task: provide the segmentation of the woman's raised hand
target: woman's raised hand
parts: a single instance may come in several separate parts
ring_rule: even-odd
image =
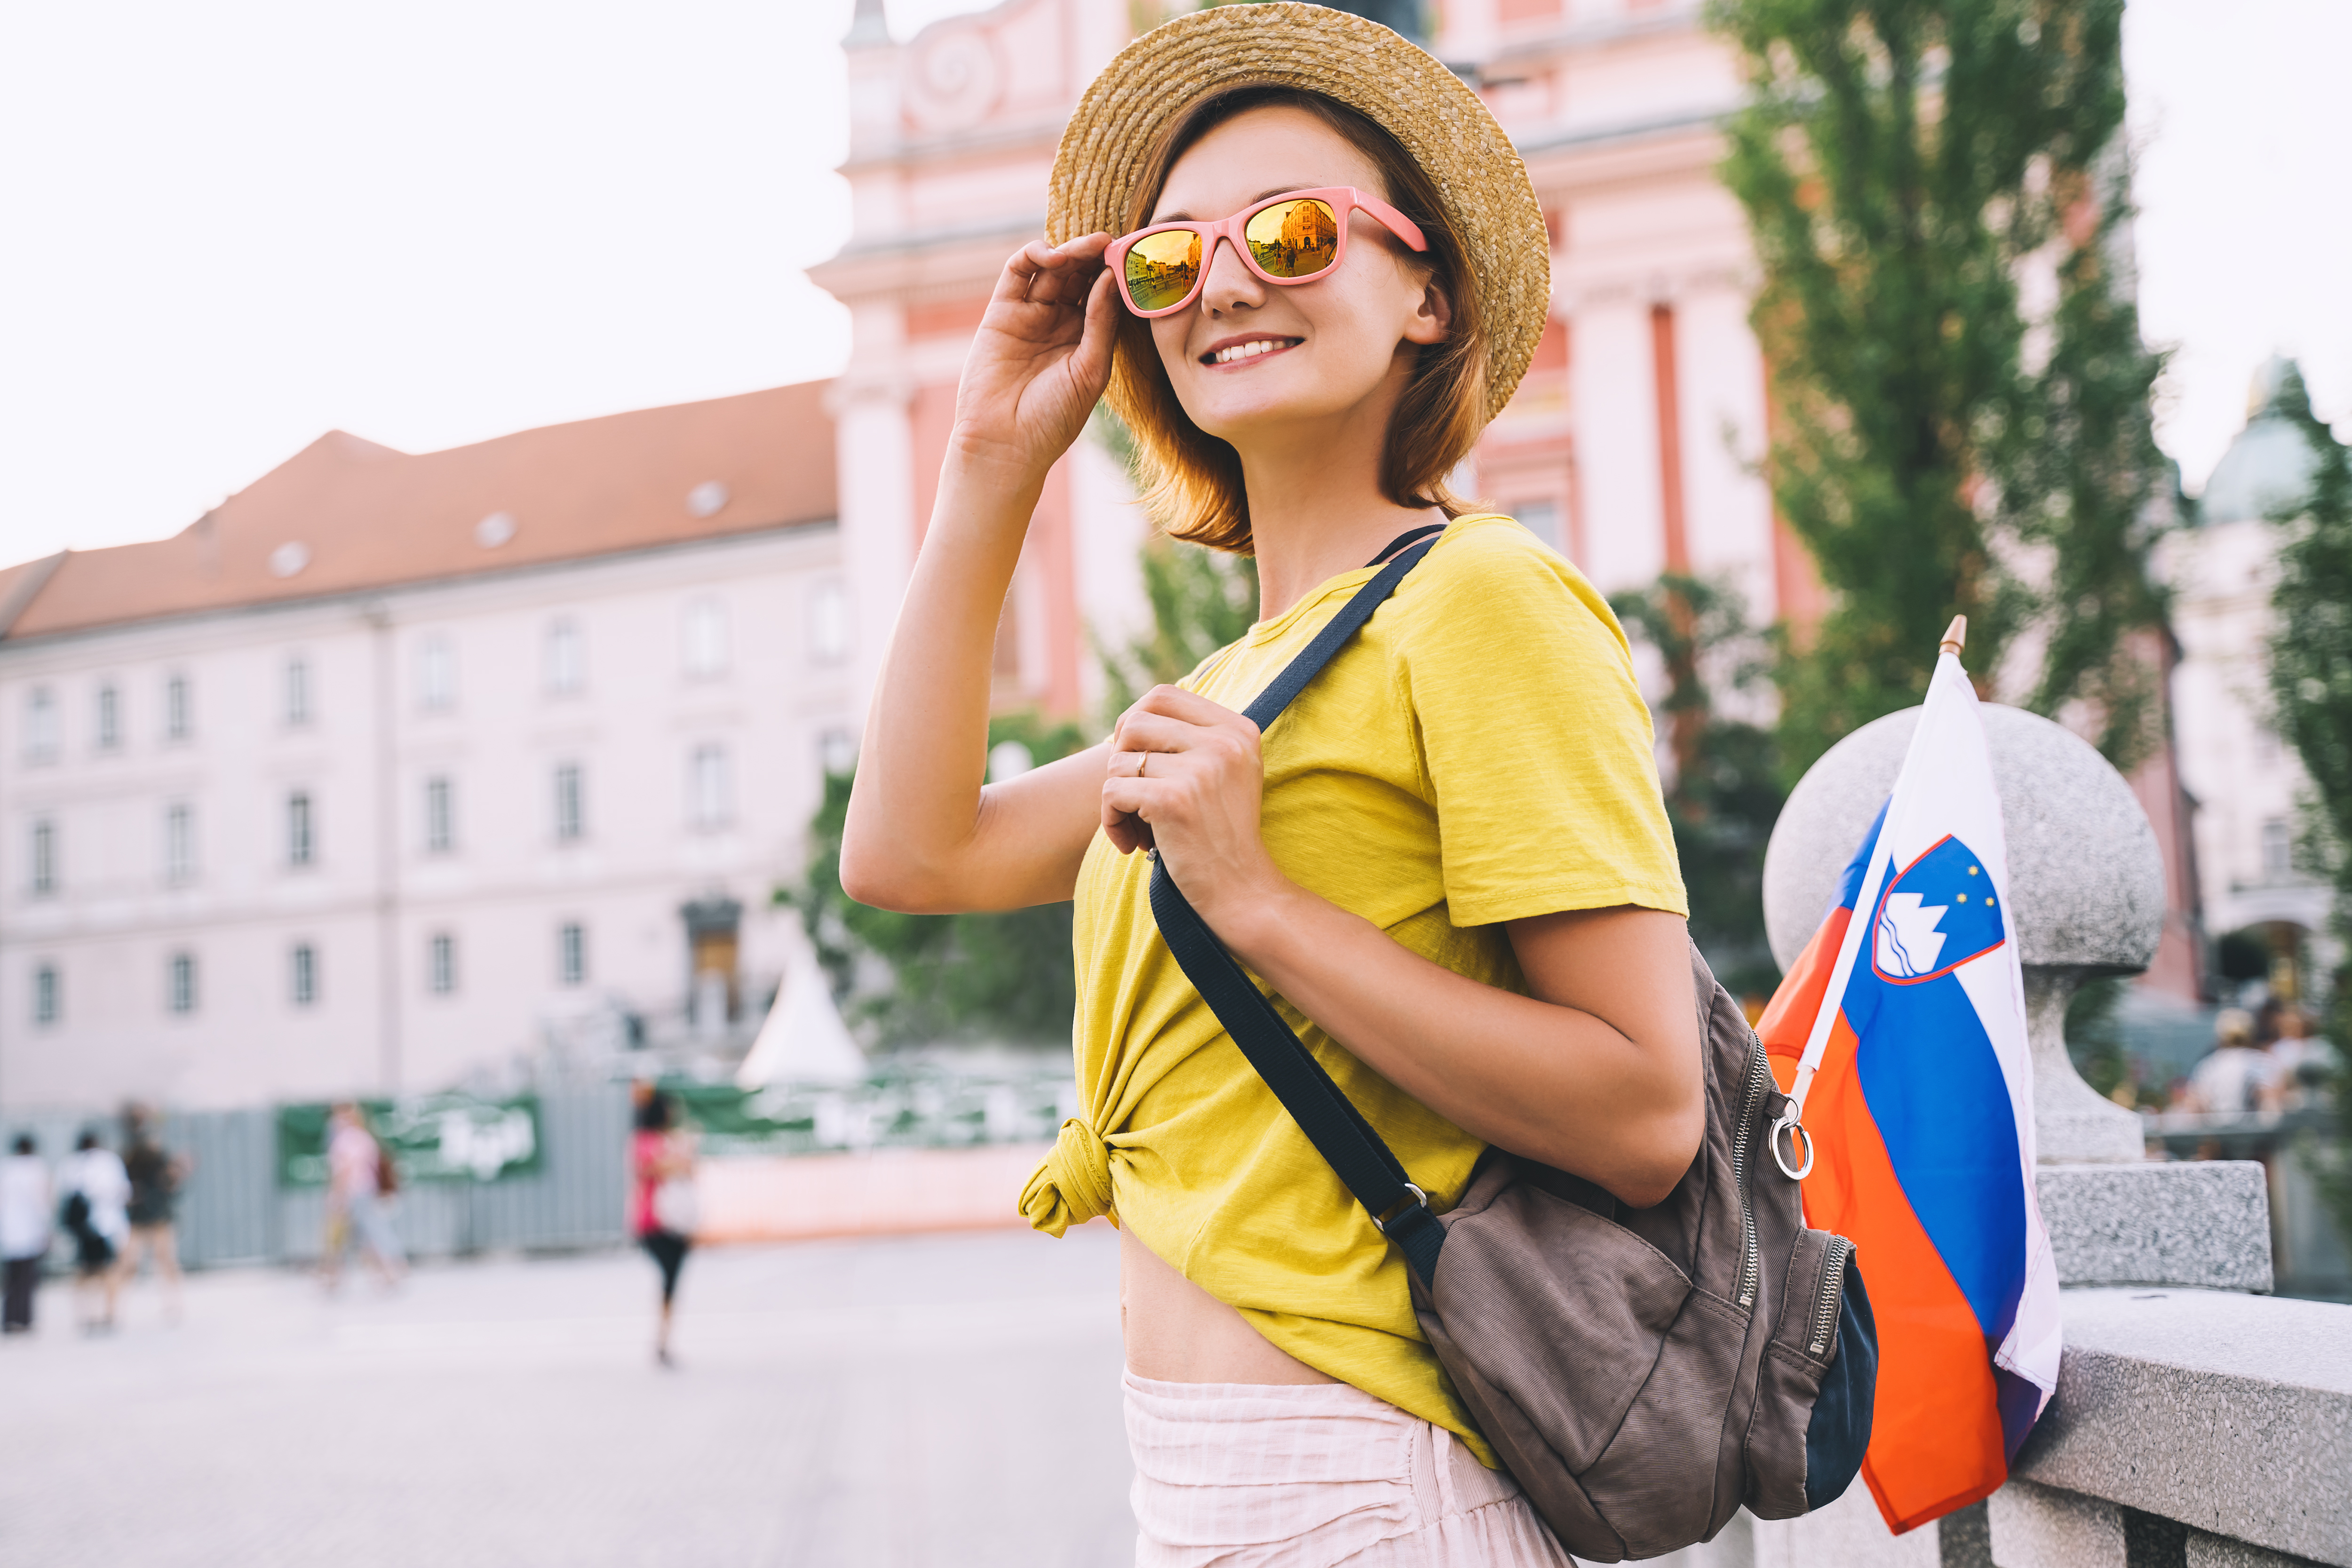
[[[1097,233],[1055,247],[1034,241],[1009,259],[988,305],[960,380],[951,453],[1028,477],[1040,476],[1077,437],[1108,380],[1118,305],[1101,257],[1110,237]]]
[[[1211,926],[1230,937],[1224,923],[1289,889],[1260,837],[1263,767],[1259,730],[1247,717],[1181,688],[1162,685],[1150,691],[1122,715],[1109,742],[1102,795],[1102,827],[1121,852],[1154,847],[1179,887]]]

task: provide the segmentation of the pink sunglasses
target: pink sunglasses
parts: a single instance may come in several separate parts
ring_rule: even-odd
[[[1413,251],[1427,251],[1428,244],[1420,227],[1396,209],[1374,196],[1350,186],[1286,192],[1214,222],[1181,221],[1149,226],[1115,240],[1105,251],[1105,262],[1120,279],[1127,307],[1139,317],[1154,318],[1185,309],[1198,297],[1219,239],[1228,241],[1251,271],[1268,283],[1287,286],[1311,281],[1333,269],[1344,258],[1349,226],[1344,216],[1356,209],[1369,213]]]

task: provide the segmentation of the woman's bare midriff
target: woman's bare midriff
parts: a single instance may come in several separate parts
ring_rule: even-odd
[[[1131,1230],[1121,1228],[1121,1312],[1128,1369],[1139,1377],[1160,1382],[1278,1384],[1324,1384],[1337,1381],[1288,1355],[1261,1335],[1234,1308],[1214,1298],[1139,1242]]]

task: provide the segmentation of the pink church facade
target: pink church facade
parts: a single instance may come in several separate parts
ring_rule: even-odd
[[[1517,146],[1544,211],[1551,249],[1551,316],[1528,374],[1475,450],[1473,491],[1559,547],[1605,593],[1642,585],[1670,570],[1730,583],[1753,625],[1812,622],[1824,602],[1810,557],[1775,513],[1759,467],[1769,437],[1767,366],[1747,320],[1757,278],[1744,215],[1716,173],[1726,148],[1717,124],[1742,97],[1738,62],[1692,0],[1433,0],[1432,51],[1470,79]],[[843,549],[858,608],[857,686],[870,684],[929,511],[964,353],[1005,257],[1042,231],[1050,166],[1069,107],[1141,23],[1190,7],[1189,0],[1013,0],[891,40],[878,0],[860,0],[845,47],[850,81],[852,238],[812,275],[852,310],[853,354],[835,388]],[[1001,703],[1077,715],[1097,707],[1092,645],[1145,619],[1134,552],[1148,531],[1115,459],[1090,439],[1074,447],[1047,484],[999,636],[996,685]],[[2168,744],[2132,778],[2167,855],[2168,920],[2147,986],[2190,1002],[2203,984],[2189,809]]]
[[[1641,584],[1671,569],[1732,580],[1759,623],[1811,616],[1819,600],[1809,561],[1776,520],[1756,466],[1766,441],[1765,367],[1747,321],[1753,265],[1741,211],[1713,174],[1723,149],[1714,123],[1740,92],[1735,61],[1683,0],[1443,0],[1433,52],[1464,68],[1520,148],[1545,212],[1552,247],[1552,315],[1528,378],[1475,454],[1475,491],[1563,550],[1606,592]],[[836,387],[843,540],[855,563],[863,626],[887,628],[904,588],[950,427],[957,373],[1003,258],[1041,231],[1050,163],[1069,107],[1137,24],[1129,0],[1013,0],[892,42],[877,0],[863,0],[849,37],[853,236],[814,276],[853,312],[853,355]],[[1082,441],[1050,480],[1007,612],[997,659],[1003,700],[1073,713],[1091,706],[1089,634],[1108,634],[1142,616],[1133,553],[1145,528],[1108,454]],[[861,638],[870,672],[880,636]]]

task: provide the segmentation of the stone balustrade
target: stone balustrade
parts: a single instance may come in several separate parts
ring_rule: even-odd
[[[1990,1561],[2000,1568],[2137,1568],[2179,1565],[2192,1544],[2204,1561],[2273,1564],[2302,1559],[2352,1565],[2352,1307],[2203,1289],[2083,1289],[2064,1292],[2066,1349],[2058,1392],[2018,1459],[2011,1482],[1990,1501]]]

